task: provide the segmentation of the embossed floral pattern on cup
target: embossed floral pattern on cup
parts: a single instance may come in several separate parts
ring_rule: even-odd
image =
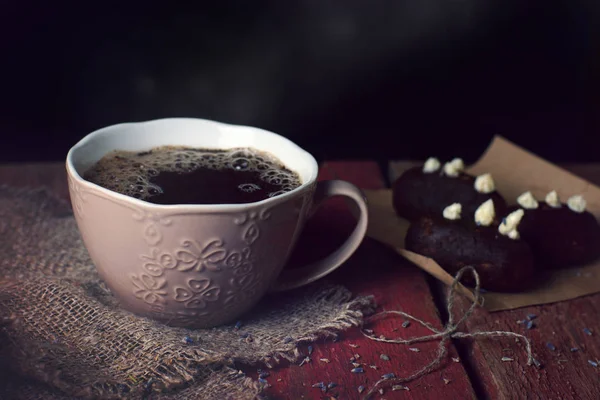
[[[166,280],[162,278],[157,278],[147,274],[143,273],[138,275],[131,275],[131,280],[134,286],[133,293],[138,299],[141,299],[148,304],[166,303],[165,297],[168,293],[164,289],[166,286]]]
[[[70,195],[82,239],[102,278],[123,307],[132,312],[170,324],[199,327],[207,327],[233,320],[259,300],[269,289],[286,290],[307,284],[333,271],[354,252],[366,232],[367,212],[364,197],[356,187],[344,181],[326,181],[317,183],[318,165],[315,158],[285,138],[271,132],[256,128],[230,125],[201,119],[174,118],[116,125],[93,131],[70,149],[66,162]],[[83,179],[84,172],[111,150],[127,149],[141,151],[176,143],[192,147],[219,148],[223,146],[248,146],[274,155],[299,174],[303,184],[296,189],[264,200],[258,203],[228,204],[159,205],[118,194]],[[359,223],[344,245],[331,255],[308,266],[302,274],[286,274],[283,265],[291,252],[313,207],[328,198],[337,195],[345,196],[356,202],[362,212]],[[256,189],[247,185],[244,190]]]
[[[173,299],[178,302],[184,303],[186,308],[200,309],[204,309],[208,302],[213,302],[218,300],[221,291],[220,287],[212,283],[210,279],[204,278],[190,278],[186,280],[187,285],[185,287],[181,286],[175,286]]]

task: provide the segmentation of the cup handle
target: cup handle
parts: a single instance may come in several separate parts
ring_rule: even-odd
[[[276,292],[297,288],[318,280],[336,269],[354,253],[362,241],[366,233],[368,221],[368,212],[366,198],[359,188],[349,182],[340,180],[319,181],[314,194],[313,212],[327,199],[334,196],[344,196],[349,198],[357,204],[359,209],[359,215],[357,224],[350,236],[339,248],[325,258],[300,268],[283,270],[278,279],[269,291]]]

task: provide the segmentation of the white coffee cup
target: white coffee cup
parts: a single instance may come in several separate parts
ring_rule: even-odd
[[[318,166],[313,156],[282,136],[258,128],[232,125],[202,119],[171,118],[144,122],[113,125],[90,133],[71,148],[66,159],[70,194],[76,220],[84,242],[100,275],[125,309],[173,325],[193,327],[209,327],[233,321],[256,304],[266,292],[292,289],[312,282],[330,273],[341,265],[358,247],[366,232],[368,218],[365,197],[357,187],[345,181],[337,180],[317,182]],[[302,184],[294,190],[255,203],[237,204],[160,205],[119,194],[83,179],[84,172],[109,152],[116,150],[141,152],[165,145],[215,149],[249,147],[272,154],[300,176]],[[346,196],[356,203],[360,212],[357,225],[345,243],[326,258],[304,268],[283,270],[308,217],[325,199],[338,195]]]

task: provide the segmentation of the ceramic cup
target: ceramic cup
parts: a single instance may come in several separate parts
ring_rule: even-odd
[[[85,245],[100,275],[124,309],[171,325],[204,328],[234,321],[256,304],[265,293],[296,288],[321,278],[339,267],[357,248],[365,235],[368,217],[365,197],[357,187],[345,181],[337,180],[317,182],[318,164],[312,156],[289,140],[277,134],[253,127],[239,126],[199,119],[171,118],[137,123],[126,123],[107,127],[90,133],[70,149],[66,162],[71,200],[76,220]],[[111,191],[82,179],[84,172],[107,153],[114,150],[143,151],[163,145],[221,149],[240,147],[249,147],[272,154],[301,177],[302,185],[289,192],[257,202],[242,204],[157,205]],[[356,227],[344,244],[327,257],[303,268],[283,270],[308,216],[327,198],[338,195],[346,196],[358,205],[359,215]]]

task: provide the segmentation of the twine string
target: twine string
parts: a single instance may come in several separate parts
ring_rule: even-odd
[[[468,266],[462,268],[456,275],[451,286],[447,300],[448,322],[442,330],[437,329],[429,323],[402,311],[391,310],[380,312],[371,316],[365,320],[365,325],[390,315],[398,315],[415,322],[430,330],[432,334],[418,337],[390,339],[382,337],[377,337],[366,332],[363,325],[362,334],[368,339],[381,342],[400,344],[410,344],[435,340],[440,340],[435,359],[416,372],[406,377],[383,378],[376,382],[363,399],[368,399],[374,392],[382,386],[389,386],[414,380],[431,372],[438,368],[448,353],[447,345],[452,338],[456,339],[486,337],[514,337],[525,341],[527,357],[527,365],[540,365],[533,357],[529,339],[523,335],[507,331],[480,331],[468,333],[458,331],[459,326],[469,318],[479,303],[480,297],[480,278],[474,267]],[[457,287],[463,275],[468,271],[473,275],[475,282],[474,298],[468,310],[455,322],[454,310]]]

